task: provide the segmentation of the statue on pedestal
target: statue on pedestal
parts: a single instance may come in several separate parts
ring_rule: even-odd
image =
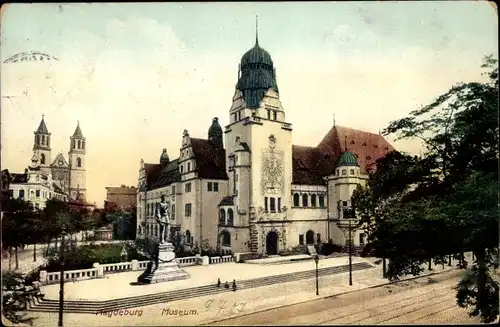
[[[166,202],[165,195],[161,195],[161,203],[158,204],[156,210],[156,219],[160,226],[159,242],[162,243],[166,242],[170,242],[169,218],[170,208],[170,203]]]

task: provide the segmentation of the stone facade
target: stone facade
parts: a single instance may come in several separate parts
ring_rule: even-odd
[[[189,244],[208,242],[212,247],[229,248],[235,252],[251,252],[272,255],[296,246],[330,241],[342,245],[346,243],[346,227],[350,219],[356,226],[356,219],[352,217],[351,196],[357,185],[364,185],[375,161],[394,149],[381,135],[334,125],[317,147],[297,146],[292,143],[293,125],[286,120],[286,111],[281,104],[274,65],[269,54],[257,43],[242,57],[237,84],[229,114],[229,121],[224,130],[224,144],[218,118],[214,118],[206,140],[191,138],[187,131],[182,135],[179,158],[170,163],[165,149],[161,156],[159,164],[140,163],[138,199],[138,208],[138,225],[149,226],[139,236],[153,236],[156,232],[155,220],[151,218],[162,193],[171,196],[171,204],[176,207],[175,215],[172,219],[178,230]],[[352,228],[354,246],[365,243],[363,231]],[[187,216],[185,206],[189,204],[191,209]],[[200,150],[202,145],[210,150]]]

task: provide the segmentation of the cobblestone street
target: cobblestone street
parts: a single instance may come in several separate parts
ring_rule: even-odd
[[[212,325],[340,325],[403,324],[479,324],[479,319],[469,317],[466,309],[457,307],[454,287],[459,279],[455,271],[385,286],[362,290],[355,292],[266,311],[238,317],[214,323]]]

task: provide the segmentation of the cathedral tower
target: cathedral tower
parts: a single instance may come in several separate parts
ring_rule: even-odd
[[[42,114],[42,119],[38,128],[34,133],[35,134],[33,150],[33,157],[31,158],[36,158],[37,164],[40,167],[41,171],[44,175],[48,175],[50,172],[51,157],[50,138],[51,134],[49,133],[46,125],[44,120],[44,116]]]
[[[70,191],[69,194],[72,199],[76,199],[85,200],[86,196],[86,145],[85,138],[78,123],[74,133],[70,138],[69,164],[70,165],[69,180],[70,178],[69,187]]]

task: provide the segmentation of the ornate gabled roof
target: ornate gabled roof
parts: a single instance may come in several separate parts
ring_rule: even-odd
[[[366,174],[371,169],[375,169],[374,162],[395,149],[391,145],[382,135],[362,131],[350,128],[338,126],[333,126],[317,147],[293,146],[292,148],[293,184],[312,185],[320,185],[325,184],[323,178],[333,173],[337,163],[342,153],[349,152],[354,156],[360,167],[361,173]]]
[[[226,158],[224,149],[214,144],[208,140],[203,139],[191,138],[191,145],[196,163],[196,169],[198,172],[198,177],[205,179],[212,179],[227,180],[228,178],[226,171]]]
[[[52,162],[51,166],[64,167],[69,166],[69,164],[65,157],[64,157],[63,153],[58,153],[54,161]],[[63,161],[63,165],[59,165],[59,161]]]
[[[49,133],[46,125],[44,120],[44,116],[42,114],[42,119],[37,130],[35,132],[36,134],[40,134],[49,135]]]
[[[179,170],[178,163],[178,159],[176,159],[163,166],[159,165],[155,167],[151,167],[150,174],[153,174],[154,177],[151,179],[147,171],[146,171],[148,183],[148,189],[155,189],[167,186],[173,183],[180,182],[181,180],[181,176]]]
[[[84,138],[83,134],[80,127],[79,123],[78,121],[77,126],[72,137],[75,138]]]

